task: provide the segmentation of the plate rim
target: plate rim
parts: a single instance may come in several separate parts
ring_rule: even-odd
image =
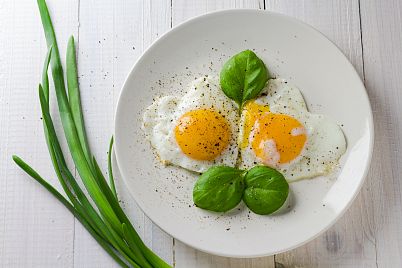
[[[170,29],[157,38],[145,49],[134,63],[125,78],[119,93],[118,99],[114,114],[114,152],[117,166],[122,179],[130,194],[144,214],[156,225],[162,230],[173,238],[191,247],[206,253],[224,257],[245,258],[253,258],[271,256],[275,254],[279,254],[299,247],[313,240],[321,235],[330,228],[343,216],[353,203],[360,192],[363,185],[366,180],[371,164],[372,157],[374,149],[374,119],[371,104],[366,87],[356,69],[350,61],[338,46],[319,30],[312,26],[294,17],[280,13],[266,10],[246,8],[233,8],[209,12],[189,18]],[[185,27],[188,23],[214,16],[229,13],[240,13],[242,12],[251,12],[267,14],[279,17],[283,19],[290,20],[317,33],[329,42],[333,48],[335,48],[346,61],[355,73],[353,73],[363,90],[363,96],[368,105],[368,128],[370,136],[367,160],[363,174],[355,190],[349,199],[347,203],[327,225],[316,233],[316,234],[305,240],[291,245],[278,251],[268,252],[264,254],[250,254],[246,255],[230,254],[214,251],[189,243],[178,237],[174,236],[153,219],[147,213],[143,208],[143,204],[140,198],[136,198],[135,194],[128,185],[124,172],[119,164],[118,149],[119,141],[116,134],[118,131],[117,120],[121,105],[123,92],[127,86],[128,81],[136,67],[155,45],[159,44],[169,35]]]

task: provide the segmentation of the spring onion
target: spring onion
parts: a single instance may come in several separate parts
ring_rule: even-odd
[[[97,162],[91,154],[87,138],[81,104],[77,73],[76,52],[73,36],[68,41],[66,64],[66,81],[65,81],[55,34],[53,26],[45,0],[37,0],[48,48],[42,74],[42,80],[39,86],[39,96],[42,112],[44,133],[50,156],[56,175],[67,197],[66,198],[46,181],[31,167],[18,156],[12,156],[15,163],[29,175],[38,182],[63,204],[83,225],[106,252],[122,267],[143,267],[148,268],[157,267],[171,267],[150,250],[143,242],[121,207],[118,200],[114,182],[111,161],[111,155],[113,143],[113,137],[110,143],[108,161],[109,185]],[[82,189],[67,166],[65,156],[62,151],[59,140],[55,131],[52,117],[49,110],[49,85],[48,70],[49,66],[51,70],[61,121],[71,157],[86,190]]]

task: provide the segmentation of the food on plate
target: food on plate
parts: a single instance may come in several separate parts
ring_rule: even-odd
[[[185,95],[181,96],[166,96],[158,99],[150,106],[146,110],[143,117],[143,129],[162,162],[182,167],[195,172],[203,172],[214,165],[223,165],[234,167],[236,163],[238,154],[237,140],[239,116],[237,105],[222,92],[216,79],[205,76],[193,81]]]
[[[233,209],[241,201],[244,190],[244,176],[246,172],[233,167],[221,166],[214,166],[200,176],[196,182],[193,191],[193,200],[196,206],[216,212],[224,212]]]
[[[266,83],[269,78],[269,74],[265,65],[252,50],[245,50],[231,57],[223,66],[220,75],[220,85],[226,96],[233,100],[241,107],[245,102],[258,96],[261,91],[265,86]]]
[[[296,87],[289,85],[284,79],[271,79],[261,95],[254,100],[247,102],[243,109],[240,122],[239,143],[242,161],[239,168],[250,168],[258,164],[272,167],[282,172],[288,181],[293,181],[298,179],[314,177],[330,173],[337,165],[339,159],[344,153],[346,149],[346,140],[340,127],[325,116],[308,112],[307,107],[300,91]]]
[[[186,94],[182,96],[166,96],[158,99],[146,109],[143,119],[143,129],[162,162],[166,164],[172,164],[195,172],[204,172],[197,180],[193,189],[193,202],[200,208],[217,212],[226,212],[237,206],[242,199],[252,212],[266,216],[278,210],[286,203],[289,191],[289,182],[329,174],[337,166],[339,158],[346,152],[346,140],[340,127],[325,116],[310,113],[299,89],[290,85],[282,78],[271,79],[263,61],[251,50],[245,50],[231,57],[222,67],[219,82],[206,76],[195,80],[190,86]]]
[[[287,199],[289,191],[289,185],[283,175],[275,169],[264,166],[255,166],[246,172],[244,177],[245,185],[245,190],[243,196],[243,200],[250,210],[257,214],[266,215],[273,213],[281,208]]]
[[[263,166],[258,166],[254,167],[249,170],[243,170],[231,167],[223,166],[216,166],[211,168],[206,172],[202,174],[196,182],[193,191],[193,200],[196,206],[208,210],[218,212],[225,212],[230,210],[237,206],[242,199],[251,210],[257,214],[266,215],[273,213],[282,207],[288,196],[289,186],[283,175],[275,169]]]

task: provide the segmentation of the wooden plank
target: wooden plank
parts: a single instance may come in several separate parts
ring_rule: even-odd
[[[0,265],[6,267],[76,267],[111,267],[113,263],[77,223],[75,259],[73,261],[73,218],[49,195],[14,166],[10,160],[11,153],[19,153],[54,184],[58,185],[51,168],[43,137],[36,88],[45,51],[45,44],[35,1],[2,1],[0,5],[0,129],[0,229]],[[398,156],[401,149],[401,121],[400,64],[402,55],[398,46],[401,42],[401,4],[396,0],[379,2],[361,1],[361,10],[366,84],[373,107],[377,134],[374,159],[368,180],[358,198],[345,216],[324,235],[303,247],[276,257],[277,267],[375,267],[401,267],[402,246],[401,185],[399,178],[401,167]],[[81,7],[87,6],[81,18],[81,39],[88,38],[79,48],[81,84],[83,88],[84,108],[90,112],[88,127],[94,151],[100,163],[105,167],[108,137],[112,130],[113,113],[120,87],[131,64],[157,35],[166,30],[170,23],[170,3],[164,2],[160,7],[153,2],[135,3],[103,4],[98,7],[94,1],[81,1]],[[358,1],[274,1],[266,0],[267,9],[295,16],[316,27],[336,43],[352,62],[360,74],[363,74],[358,15]],[[175,240],[176,267],[272,267],[272,260],[267,258],[243,260],[215,257],[192,249]],[[133,202],[118,178],[118,190],[129,214],[136,219],[136,224],[148,244],[168,261],[174,261],[169,248],[173,240],[148,221]],[[264,7],[263,1],[219,1],[193,1],[173,0],[173,25],[193,16],[217,9],[233,7]],[[65,43],[70,33],[76,33],[78,18],[78,1],[49,1],[59,39],[60,51],[65,52]],[[52,104],[52,111],[56,111],[56,106]]]
[[[59,189],[58,182],[51,165],[43,134],[41,116],[37,89],[46,52],[46,45],[36,1],[0,1],[0,144],[0,267],[71,267],[73,263],[73,243],[74,221],[72,216],[56,199],[19,169],[11,160],[11,154],[18,154],[34,167],[49,181]],[[77,15],[77,1],[50,1],[49,6],[59,40],[67,40],[67,35],[76,31]],[[62,41],[60,45],[61,51],[65,50],[66,45]],[[57,110],[53,102],[52,107],[53,111]],[[56,126],[60,131],[60,125]]]
[[[184,0],[172,0],[172,22],[173,26],[183,22],[195,16],[201,15],[210,12],[225,9],[241,8],[245,8],[264,9],[264,0],[223,0],[219,1],[211,0],[206,0],[200,1],[192,0],[188,1]]]
[[[369,200],[370,183],[366,183],[363,189],[347,213],[329,230],[324,234],[313,241],[295,250],[280,254],[275,257],[276,266],[282,267],[376,267],[376,249],[372,223],[373,214],[365,207]],[[313,1],[309,0],[299,1],[288,0],[284,1],[274,1],[266,0],[266,9],[289,15],[301,19],[319,30],[338,46],[349,59],[362,77],[363,67],[360,33],[359,5],[357,0],[347,1]],[[369,179],[371,182],[372,174]]]
[[[376,257],[378,267],[402,267],[402,185],[401,180],[402,164],[399,159],[402,148],[401,138],[402,134],[402,115],[401,111],[402,95],[402,68],[401,64],[402,60],[401,44],[402,40],[402,28],[401,24],[402,12],[402,2],[394,0],[395,1],[360,1],[362,28],[365,83],[371,100],[374,116],[376,134],[374,152],[369,183],[370,190],[367,194],[367,209],[373,216],[371,224],[375,234],[375,240],[377,251]]]
[[[254,259],[240,259],[220,257],[205,253],[199,251],[187,246],[179,241],[175,240],[174,252],[175,256],[175,267],[182,268],[192,267],[196,268],[207,267],[251,267],[274,267],[274,257],[269,257]],[[172,24],[174,26],[192,17],[216,10],[234,8],[250,8],[263,9],[264,5],[263,1],[252,0],[246,1],[203,1],[173,0],[172,5]]]
[[[121,87],[127,74],[136,60],[151,43],[158,36],[170,28],[170,1],[156,1],[103,1],[101,5],[94,1],[80,1],[80,20],[78,54],[79,73],[86,124],[93,154],[95,155],[103,170],[106,170],[108,144],[114,128],[114,112]],[[172,251],[173,239],[165,234],[148,219],[138,207],[122,182],[115,165],[115,174],[118,193],[125,210],[134,222],[136,228],[146,243],[159,255],[169,263],[173,262]],[[74,267],[118,267],[103,251],[78,223],[76,225]]]

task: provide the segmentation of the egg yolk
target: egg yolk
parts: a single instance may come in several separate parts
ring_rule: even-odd
[[[248,140],[252,129],[254,124],[259,117],[263,114],[270,111],[268,105],[261,105],[255,102],[248,102],[244,107],[243,111],[244,121],[243,135],[243,139],[240,144],[239,144],[242,149],[246,148],[248,145]]]
[[[307,139],[305,127],[299,121],[292,117],[287,115],[271,113],[268,105],[262,105],[255,102],[249,102],[244,106],[243,113],[244,122],[243,127],[243,138],[240,142],[240,147],[244,150],[251,142],[251,147],[254,153],[264,164],[275,167],[279,165],[288,163],[298,157],[303,149]]]
[[[288,163],[299,156],[307,140],[306,131],[303,125],[297,120],[290,116],[282,114],[265,113],[255,122],[251,137],[251,146],[255,154],[263,163],[274,167],[279,165]]]
[[[213,110],[207,109],[198,109],[187,112],[179,118],[178,123],[175,128],[175,137],[178,144],[184,154],[191,158],[198,160],[213,160],[223,152],[228,146],[231,134],[229,125],[226,119],[219,113]]]

